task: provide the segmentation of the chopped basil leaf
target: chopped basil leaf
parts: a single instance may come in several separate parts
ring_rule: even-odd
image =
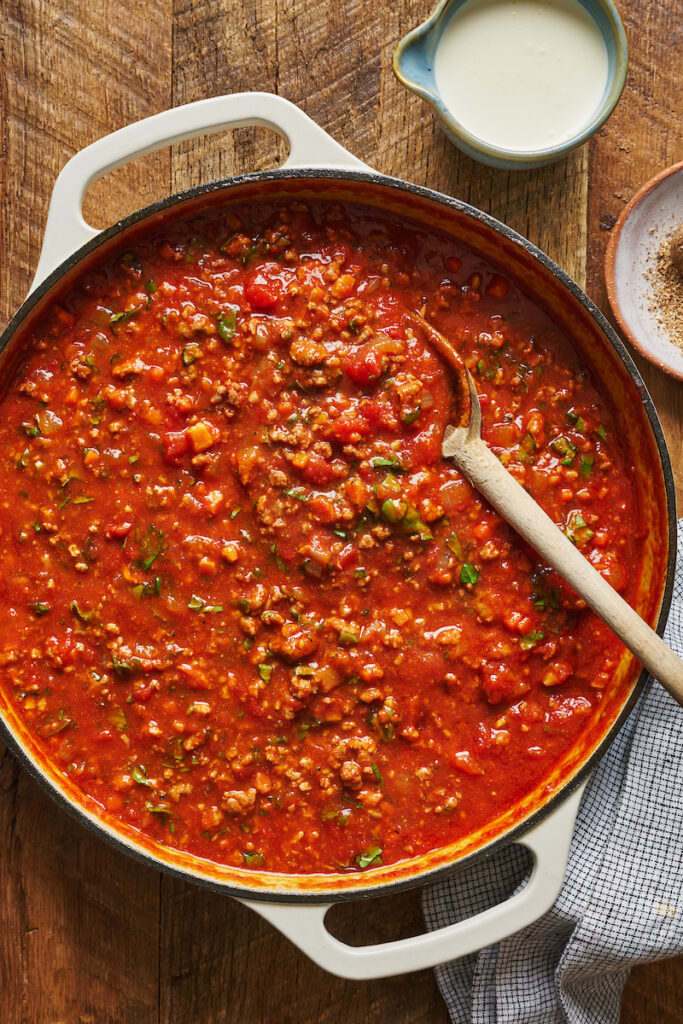
[[[449,549],[458,559],[462,559],[464,555],[464,551],[461,543],[456,533],[452,533],[446,540],[446,545]]]
[[[381,865],[382,861],[381,857],[382,853],[382,849],[378,846],[374,846],[362,853],[357,854],[355,859],[361,869],[364,869],[373,864],[377,866]]]
[[[187,367],[193,363],[202,356],[202,347],[196,342],[189,343],[183,348],[181,356],[183,365]]]
[[[519,642],[521,650],[529,650],[536,646],[538,642],[544,638],[544,634],[535,630],[529,634],[521,637]]]
[[[408,510],[408,506],[406,502],[397,499],[389,498],[384,501],[381,508],[382,514],[387,521],[391,523],[397,523],[404,519]]]
[[[94,616],[94,610],[86,611],[82,611],[75,600],[73,600],[70,605],[70,611],[82,621],[87,622]]]
[[[204,599],[197,595],[193,594],[188,603],[188,607],[192,610],[197,611],[201,611],[205,613],[215,613],[223,611],[223,605],[209,605]]]
[[[164,815],[169,815],[173,814],[173,810],[166,806],[161,804],[155,805],[148,801],[145,805],[147,810],[151,813],[159,814]]]
[[[108,721],[121,731],[127,728],[128,724],[126,716],[123,710],[119,708],[116,708],[108,715]]]
[[[147,779],[145,770],[141,766],[137,766],[131,771],[131,776],[138,784],[153,788],[153,783],[148,779]]]
[[[218,314],[217,321],[218,332],[221,339],[226,345],[230,345],[236,333],[236,315],[234,310]]]
[[[469,563],[466,563],[462,566],[460,578],[462,583],[475,585],[479,577],[479,572],[473,564]]]
[[[265,864],[265,858],[262,853],[256,852],[243,851],[242,855],[247,866],[252,867],[261,866]]]
[[[406,470],[396,458],[376,457],[371,460],[372,467],[376,469],[389,468],[395,472],[402,473],[406,471]]]
[[[132,657],[126,660],[118,660],[116,656],[112,654],[112,664],[115,672],[119,675],[140,670],[142,664],[139,658],[136,657]]]
[[[143,306],[139,305],[129,310],[123,311],[113,315],[110,319],[110,324],[114,329],[120,325],[128,321],[143,311]]]
[[[43,602],[37,601],[29,603],[29,607],[37,617],[43,616],[44,615],[51,611],[51,605]]]
[[[402,422],[407,425],[409,425],[416,421],[420,415],[422,407],[418,406],[412,410],[408,410],[401,415]]]

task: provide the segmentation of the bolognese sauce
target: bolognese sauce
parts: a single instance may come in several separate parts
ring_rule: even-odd
[[[2,594],[6,613],[0,622],[0,683],[45,756],[110,819],[166,845],[219,863],[284,873],[364,871],[442,847],[484,825],[547,777],[597,708],[622,649],[612,634],[440,455],[454,397],[448,368],[413,327],[407,313],[419,310],[452,341],[474,375],[483,413],[483,435],[498,457],[612,585],[630,597],[629,573],[637,561],[638,512],[628,451],[615,437],[614,416],[567,340],[513,282],[454,241],[359,207],[311,203],[253,204],[172,222],[84,274],[51,307],[31,335],[1,404]]]

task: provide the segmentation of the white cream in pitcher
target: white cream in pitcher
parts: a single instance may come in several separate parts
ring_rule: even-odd
[[[478,138],[498,148],[520,151],[542,150],[562,143],[578,134],[598,108],[607,83],[608,57],[605,42],[596,22],[578,0],[467,0],[447,24],[436,50],[434,67],[437,86],[446,107],[465,129]]]

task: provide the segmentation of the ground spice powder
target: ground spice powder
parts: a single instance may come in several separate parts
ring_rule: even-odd
[[[683,275],[676,267],[672,261],[671,243],[676,232],[672,231],[662,241],[657,251],[651,254],[648,270],[646,276],[653,287],[647,310],[653,315],[658,325],[668,336],[670,341],[683,351]]]

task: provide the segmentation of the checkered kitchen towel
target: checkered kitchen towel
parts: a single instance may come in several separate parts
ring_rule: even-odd
[[[658,684],[650,685],[591,778],[581,804],[564,884],[553,908],[537,922],[498,945],[437,968],[436,975],[454,1024],[617,1024],[622,990],[632,966],[683,952],[683,712]],[[422,897],[427,926],[433,930],[478,912],[512,894],[527,876],[529,853],[513,845],[489,860],[430,887]],[[679,523],[678,558],[673,601],[665,637],[678,654],[683,656],[683,519]]]

